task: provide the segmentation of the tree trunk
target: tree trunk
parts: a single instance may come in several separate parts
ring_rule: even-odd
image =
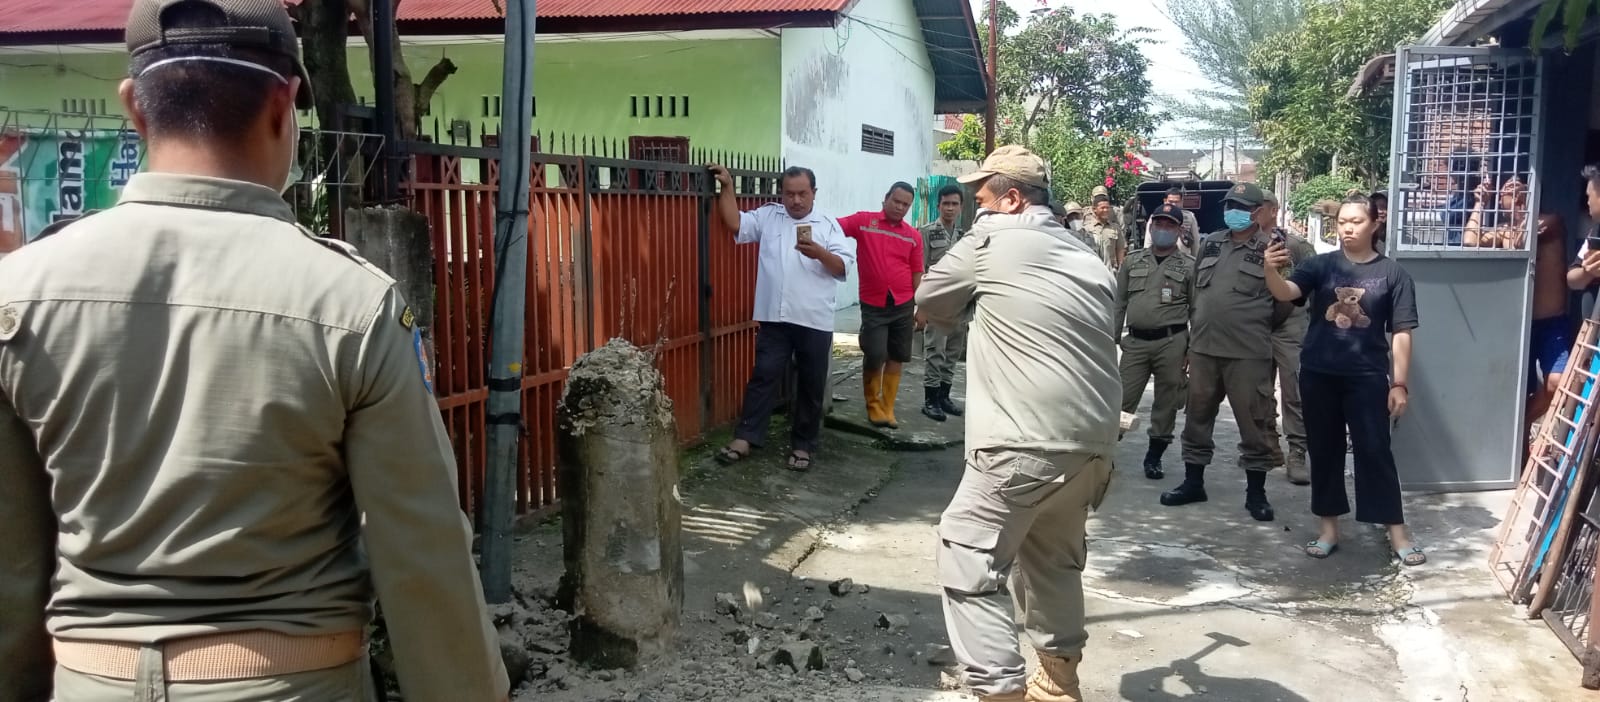
[[[395,97],[395,117],[400,138],[408,141],[415,140],[420,127],[420,117],[428,112],[427,107],[434,92],[445,79],[456,71],[454,64],[447,59],[443,59],[430,70],[423,84],[413,83],[411,70],[405,59],[397,27],[390,27],[385,30],[390,32],[394,48],[393,55],[393,64],[387,72],[373,66],[374,80],[381,80],[385,72],[393,80]],[[369,2],[374,0],[349,0],[351,8],[356,14],[358,26],[369,47],[373,44],[374,32]],[[388,0],[394,3],[397,17],[401,0]]]
[[[304,0],[294,9],[300,24],[305,65],[310,76],[315,102],[315,110],[319,126],[325,130],[346,130],[342,113],[344,106],[354,104],[356,99],[350,78],[347,58],[348,20],[351,9],[346,0]]]

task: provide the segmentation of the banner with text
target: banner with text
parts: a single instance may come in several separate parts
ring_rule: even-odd
[[[122,189],[142,164],[143,148],[137,134],[130,130],[40,130],[23,129],[0,132],[0,253],[9,252],[36,238],[43,229],[53,222],[78,216],[87,211],[106,208],[116,203]]]

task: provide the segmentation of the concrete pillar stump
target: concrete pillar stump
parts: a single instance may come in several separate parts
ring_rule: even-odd
[[[616,338],[604,346],[579,358],[571,369],[558,411],[559,462],[565,562],[561,599],[572,608],[571,651],[574,660],[597,669],[632,668],[668,653],[677,629],[683,598],[683,566],[681,544],[681,506],[676,495],[679,450],[671,405],[651,354]]]

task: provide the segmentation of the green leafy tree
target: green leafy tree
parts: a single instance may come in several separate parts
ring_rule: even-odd
[[[1335,164],[1368,184],[1383,180],[1388,170],[1393,89],[1375,90],[1354,98],[1347,95],[1351,83],[1366,61],[1422,34],[1452,2],[1448,0],[1323,0],[1308,4],[1301,27],[1262,41],[1250,54],[1247,66],[1253,83],[1248,96],[1249,109],[1269,150],[1267,167],[1274,172],[1315,173],[1332,171]]]
[[[1327,200],[1340,201],[1351,189],[1361,189],[1362,185],[1352,180],[1333,174],[1323,174],[1308,179],[1292,191],[1287,201],[1292,215],[1299,218],[1307,218],[1319,203]]]
[[[997,91],[997,142],[1028,145],[1051,164],[1055,194],[1062,200],[1084,200],[1096,184],[1127,191],[1143,168],[1135,155],[1161,118],[1151,103],[1147,28],[1121,29],[1111,15],[1078,14],[1067,8],[1031,17],[1024,23],[1008,6],[1000,3]],[[982,160],[984,143],[983,123],[970,115],[953,139],[939,146],[941,155],[950,159]]]
[[[1197,91],[1188,99],[1170,99],[1165,107],[1184,127],[1180,132],[1190,139],[1209,140],[1254,134],[1254,123],[1246,106],[1246,98],[1256,83],[1246,66],[1250,53],[1270,37],[1295,30],[1302,20],[1308,0],[1166,0],[1167,15],[1187,41],[1182,53],[1193,62],[1196,73],[1207,77],[1223,89]]]
[[[1531,47],[1536,50],[1541,48],[1542,40],[1557,17],[1561,17],[1563,28],[1563,41],[1565,49],[1569,51],[1577,47],[1582,32],[1584,23],[1588,19],[1590,7],[1600,9],[1600,3],[1595,0],[1546,0],[1535,16],[1531,32]]]

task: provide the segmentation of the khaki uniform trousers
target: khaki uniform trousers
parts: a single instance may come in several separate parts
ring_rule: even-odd
[[[954,382],[954,373],[956,365],[965,353],[967,326],[963,324],[952,330],[937,329],[930,324],[923,333],[925,369],[924,380],[925,387],[934,388]]]
[[[1026,662],[1018,646],[1018,622],[1036,651],[1063,657],[1080,653],[1087,639],[1081,578],[1087,555],[1085,526],[1088,510],[1099,505],[1110,483],[1112,464],[1107,457],[1083,454],[988,450],[971,453],[961,484],[939,523],[938,571],[948,632],[955,656],[964,668],[963,680],[977,695],[999,695],[1023,690],[1026,680]]]
[[[1281,452],[1278,412],[1280,406],[1277,392],[1281,392],[1281,409],[1283,436],[1291,449],[1304,454],[1306,450],[1306,432],[1298,379],[1301,348],[1308,322],[1304,310],[1298,310],[1275,331],[1272,338],[1275,374],[1269,372],[1261,388],[1260,421],[1265,438],[1274,456]],[[1274,380],[1278,388],[1275,393]]]
[[[371,664],[366,656],[345,665],[327,669],[274,677],[198,683],[168,682],[165,678],[163,660],[159,646],[149,646],[140,651],[136,680],[130,681],[107,678],[82,673],[56,666],[53,702],[376,702],[380,697],[372,677]]]
[[[1197,353],[1190,353],[1189,391],[1182,439],[1184,464],[1189,465],[1209,466],[1215,456],[1214,429],[1223,399],[1228,399],[1241,438],[1239,466],[1248,471],[1270,471],[1272,467],[1271,451],[1259,420],[1260,391],[1262,384],[1271,382],[1271,361],[1266,359],[1228,359]]]
[[[1154,377],[1156,386],[1148,433],[1150,440],[1169,443],[1173,440],[1178,411],[1185,405],[1187,390],[1187,379],[1184,368],[1188,337],[1186,332],[1155,341],[1148,341],[1129,336],[1124,337],[1119,361],[1123,393],[1122,412],[1132,414],[1136,413],[1150,379]]]

